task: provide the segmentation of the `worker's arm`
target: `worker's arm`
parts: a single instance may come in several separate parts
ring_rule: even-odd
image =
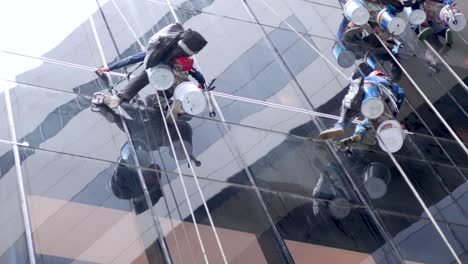
[[[206,81],[202,73],[196,69],[194,68],[192,68],[189,72],[189,73],[197,82],[203,86],[205,85]]]
[[[394,82],[392,82],[391,85],[392,90],[396,96],[397,98],[397,104],[398,108],[400,108],[404,101],[405,97],[405,90],[398,84]]]
[[[97,72],[106,72],[111,71],[130,65],[143,61],[146,55],[146,52],[141,52],[123,59],[116,62],[112,64],[107,67],[102,67],[98,68]]]

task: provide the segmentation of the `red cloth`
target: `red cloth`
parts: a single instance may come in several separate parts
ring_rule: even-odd
[[[176,62],[181,65],[183,70],[186,71],[190,71],[192,69],[194,61],[193,59],[187,56],[180,56],[175,58]]]

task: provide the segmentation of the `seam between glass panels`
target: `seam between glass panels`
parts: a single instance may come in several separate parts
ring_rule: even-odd
[[[315,201],[337,204],[345,206],[352,208],[365,209],[365,206],[357,204],[353,204],[337,203],[330,200],[318,198],[314,198],[307,196],[301,194],[284,191],[276,190],[263,187],[258,187],[258,189],[264,192],[275,194],[283,194],[291,196],[301,199],[306,200],[310,202]],[[376,208],[375,211],[393,215],[406,217],[416,219],[422,219],[429,220],[429,218],[427,217],[404,213],[402,212],[384,209],[380,208]],[[247,189],[252,190],[252,186],[236,183],[228,182],[212,178],[198,177],[204,180],[232,186],[239,188]],[[63,153],[42,149],[38,149],[41,151],[50,153],[54,153],[68,156],[81,158],[87,160],[91,160],[100,161],[111,164],[115,164],[115,162],[111,162],[88,157],[84,156],[79,156],[67,153]],[[446,221],[438,220],[436,221],[451,224],[459,226],[468,227],[468,224],[464,224],[455,222],[448,220]],[[143,168],[144,170],[168,173],[168,174],[172,175],[176,175],[176,173],[169,171],[149,169]],[[15,143],[10,141],[0,140],[0,142],[13,145]],[[26,145],[22,145],[21,143],[16,143],[23,148],[33,148]],[[183,174],[184,177],[194,177],[191,175]],[[440,209],[442,210],[450,206],[450,204]],[[135,166],[127,165],[133,168],[137,168]]]
[[[346,168],[342,160],[335,151],[336,148],[331,144],[330,140],[325,141],[329,151],[341,167],[346,176],[346,178],[361,201],[365,205],[379,232],[385,240],[391,247],[400,261],[403,262],[403,258],[390,236],[387,230],[383,225],[383,222],[377,214],[373,210],[370,203],[367,202],[365,192],[364,194],[359,190],[358,186]],[[302,93],[312,109],[314,108],[312,103],[310,101],[292,72],[277,50],[263,27],[261,27],[265,39],[277,58],[278,61],[287,75],[290,77],[293,82]],[[331,63],[319,50],[292,27],[287,21],[283,20],[283,22],[291,28],[300,37],[327,63],[347,80],[351,80],[339,68]],[[257,21],[258,20],[248,4],[246,0],[240,0],[249,14]],[[323,124],[313,116],[310,117],[318,129],[322,131]],[[262,0],[265,6],[281,20],[281,16],[264,0]]]
[[[172,4],[170,5],[182,10],[196,12],[204,14],[211,15],[218,17],[241,22],[247,23],[255,25],[259,25],[267,27],[272,29],[276,29],[286,31],[293,33],[293,31],[285,28],[278,27],[271,25],[245,20],[238,18],[218,14],[198,9],[194,9],[186,8],[176,4]],[[317,35],[306,32],[302,32],[300,33],[308,36],[329,40],[334,40],[333,38]],[[145,0],[147,1],[156,4],[169,5],[169,4],[152,0]]]
[[[313,114],[314,111],[303,108],[299,108],[290,106],[272,103],[255,99],[253,99],[217,92],[212,91],[209,93],[218,96],[228,98],[237,101],[241,101],[250,103],[258,105],[270,106],[289,111],[307,114]],[[23,82],[12,80],[3,80],[3,81],[16,83],[42,89],[65,93],[73,95],[78,95],[74,92],[68,91],[55,88],[48,87],[35,84]],[[433,135],[428,135],[416,132],[408,132],[407,133],[431,139],[433,138],[442,141],[452,143],[457,143],[452,139],[444,138]],[[248,125],[242,124],[237,124],[233,123],[233,124],[241,126],[270,131],[289,135],[299,137],[299,136],[294,135],[278,131],[265,129],[264,128],[254,127]],[[339,116],[326,114],[319,112],[314,113],[325,115],[322,117],[330,119],[339,120]],[[200,116],[195,116],[198,118],[207,119]],[[354,120],[353,123],[358,123],[358,120]],[[214,119],[208,119],[208,120],[219,121]],[[233,122],[226,121],[225,122],[231,123]],[[136,107],[138,105],[132,104]],[[328,117],[325,116],[328,115]]]
[[[4,92],[6,106],[7,110],[10,133],[11,138],[13,142],[11,146],[13,151],[17,180],[18,192],[19,192],[21,207],[23,218],[23,224],[25,229],[28,254],[30,263],[35,264],[36,262],[35,255],[35,251],[32,226],[30,216],[28,210],[29,209],[23,180],[24,180],[21,165],[21,160],[20,158],[16,135],[16,130],[13,117],[13,114],[10,96],[10,89],[6,89]]]
[[[314,111],[282,105],[251,99],[234,96],[229,95],[215,92],[211,92],[216,96],[220,96],[232,99],[233,100],[237,100],[259,105],[275,107],[278,106],[279,109],[306,114],[316,113]],[[271,132],[289,136],[291,137],[309,140],[316,142],[325,142],[311,138],[287,133],[271,129],[256,127],[244,124],[230,122],[228,121],[223,121],[236,126],[249,128],[252,129]],[[446,167],[452,167],[456,169],[464,179],[463,171],[462,173],[460,169],[460,166],[454,163],[452,159],[450,163],[438,162],[430,159],[430,163]],[[12,82],[26,85],[40,89],[50,90],[64,93],[73,95],[77,95],[75,93],[36,85],[13,81]],[[413,134],[417,136],[432,139],[438,140],[442,140],[448,142],[453,143],[451,140],[442,138],[432,137],[428,135],[418,133],[408,132],[409,135]],[[65,153],[60,151],[37,147],[30,146],[30,148],[37,149],[45,150],[57,153]],[[215,122],[220,122],[219,120],[206,118],[204,117],[195,116],[196,118],[203,119]],[[324,114],[323,118],[338,119],[338,117],[332,115]],[[406,156],[397,155],[397,157],[409,160],[413,160],[420,161]],[[114,162],[113,160],[109,160],[96,157],[92,157],[95,159],[110,162]],[[71,155],[79,157],[86,157],[79,154],[75,154],[69,153]],[[383,151],[379,150],[372,150],[380,153],[384,153]],[[317,115],[323,114],[316,111]],[[465,171],[468,168],[462,167]],[[366,149],[362,149],[362,151],[367,151]],[[355,120],[354,123],[359,122]],[[359,147],[356,149],[360,149]]]
[[[421,205],[428,215],[431,221],[451,252],[454,258],[460,263],[461,262],[454,250],[442,231],[424,202],[404,171],[398,162],[393,155],[393,154],[387,151],[388,154],[397,168],[400,172],[415,196]],[[397,64],[398,64],[420,92],[424,99],[427,99],[424,94],[420,90],[403,67],[397,62],[393,54],[390,54]],[[261,1],[274,13],[279,17],[279,15],[265,0]],[[452,133],[454,133],[445,121],[444,117],[440,117],[441,120]],[[389,242],[398,254],[399,252],[391,239],[387,242]],[[429,101],[428,103],[435,109],[433,109],[436,113],[436,114],[440,115],[434,107]],[[460,139],[455,135],[453,135],[456,140],[460,143]],[[377,36],[382,45],[384,45],[383,41]],[[466,148],[463,144],[462,148],[464,148],[467,153]],[[399,255],[401,261],[404,259]],[[388,53],[391,52],[385,47]],[[359,196],[361,195],[359,191],[357,191]],[[380,137],[379,136],[376,132],[376,137]],[[293,27],[287,23],[289,27]],[[314,50],[313,45],[310,45]],[[365,205],[366,203],[364,200],[363,202]],[[308,42],[305,38],[304,41]]]
[[[118,110],[120,113],[121,122],[127,136],[128,141],[131,150],[134,157],[134,163],[138,166],[137,171],[141,187],[142,187],[145,199],[158,235],[157,241],[159,241],[163,256],[167,264],[171,264],[172,262],[166,242],[164,238],[164,234],[162,229],[160,225],[159,217],[153,209],[151,199],[146,185],[144,179],[141,169],[139,165],[139,160],[134,147],[130,132],[127,126],[126,121],[122,115],[122,108],[119,106]],[[94,21],[91,14],[89,17],[89,21],[91,25],[95,39],[97,45],[100,53],[102,62],[105,67],[107,67],[107,63],[104,54],[98,34],[95,26]],[[114,95],[115,95],[115,91],[112,91]],[[109,81],[112,83],[112,80]],[[108,76],[106,72],[107,77]]]

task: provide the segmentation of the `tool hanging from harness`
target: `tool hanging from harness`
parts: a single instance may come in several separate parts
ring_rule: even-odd
[[[107,86],[107,91],[105,92],[98,92],[94,93],[94,94],[91,101],[92,101],[91,111],[95,112],[99,112],[100,110],[100,106],[104,104],[104,101],[105,93],[112,93],[112,90],[118,85],[125,80],[130,80],[130,78],[134,72],[138,70],[143,64],[144,63],[140,63],[137,67],[126,75],[126,78],[121,79],[115,83],[111,84],[111,83],[108,78],[110,77],[97,72],[95,73],[106,82]]]

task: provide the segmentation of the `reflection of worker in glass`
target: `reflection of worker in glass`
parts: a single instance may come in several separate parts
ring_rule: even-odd
[[[417,28],[415,30],[420,40],[424,40],[434,36],[437,40],[439,36],[444,38],[444,43],[447,47],[453,44],[453,31],[461,31],[466,25],[466,18],[456,7],[452,0],[427,0],[424,5],[427,16],[427,21]]]
[[[118,198],[132,201],[136,214],[139,214],[148,209],[141,183],[140,182],[138,172],[131,151],[129,143],[125,143],[122,147],[117,167],[115,169],[111,181],[111,187],[114,194]],[[158,165],[151,162],[150,155],[145,143],[140,141],[134,141],[134,145],[140,165],[140,166],[146,168],[140,170],[144,179],[144,183],[148,191],[152,205],[156,204],[162,196],[162,193],[160,181],[161,175],[160,168]]]
[[[333,50],[334,55],[339,65],[344,68],[348,68],[352,66],[356,60],[364,58],[367,52],[371,52],[378,55],[379,53],[386,54],[386,50],[381,45],[378,39],[372,34],[368,32],[361,26],[356,25],[355,23],[344,16],[338,30],[337,35],[338,42],[335,43]],[[374,26],[374,32],[381,32],[378,26]],[[390,43],[389,48],[393,47]]]
[[[375,12],[371,12],[374,17],[369,21],[370,15],[366,5],[373,1],[349,0],[342,0],[345,13],[339,26],[336,37],[338,41],[333,47],[333,53],[339,65],[344,68],[348,68],[352,66],[356,60],[364,58],[366,53],[371,53],[375,55],[380,54],[388,54],[375,34],[385,41],[384,44],[396,54],[397,54],[402,43],[387,33],[376,21],[375,16]],[[374,9],[380,10],[384,8],[378,0]],[[366,25],[370,26],[370,30]]]
[[[142,173],[152,201],[153,205],[158,201],[161,196],[159,167],[156,163],[154,158],[152,152],[158,150],[162,147],[170,147],[171,139],[178,160],[185,160],[186,156],[183,148],[185,147],[189,156],[196,166],[202,165],[193,155],[192,139],[193,131],[189,123],[180,119],[174,124],[167,124],[171,138],[170,140],[163,122],[163,117],[158,109],[151,107],[144,108],[146,109],[143,117],[137,107],[129,104],[122,105],[126,113],[133,118],[124,118],[128,127],[139,163],[142,168]],[[138,177],[138,172],[135,166],[130,144],[127,142],[122,146],[118,165],[114,172],[112,180],[112,189],[115,195],[122,199],[131,199],[135,206],[136,213],[140,213],[146,209],[146,203]],[[121,116],[114,111],[107,107],[102,107],[100,113],[110,120],[116,123],[119,128],[123,130],[123,124],[121,120]],[[154,103],[155,95],[151,95],[146,98],[146,104],[150,105]],[[175,125],[177,125],[182,137],[182,141],[178,136]],[[172,151],[169,151],[170,155],[174,158]]]
[[[175,87],[182,82],[187,81],[189,74],[197,80],[201,85],[205,85],[205,80],[202,74],[193,67],[193,61],[190,57],[203,49],[207,43],[205,39],[197,32],[190,29],[185,30],[179,23],[169,25],[162,29],[150,38],[146,53],[142,52],[129,57],[115,63],[107,67],[101,67],[96,71],[99,73],[106,72],[139,62],[144,61],[146,70],[159,65],[166,65],[171,69],[174,76],[174,81],[171,89],[163,91],[158,91],[159,96],[165,93],[168,99],[172,97]],[[128,102],[150,82],[147,72],[143,71],[141,74],[130,80],[125,89],[116,96],[108,94],[104,94],[104,98],[102,103],[107,105],[112,108],[116,108],[123,101]],[[176,117],[181,108],[181,102],[176,101],[172,106],[171,111]]]
[[[317,199],[313,199],[313,209],[314,215],[317,215],[325,213],[329,214],[336,219],[342,219],[348,216],[351,210],[350,203],[351,198],[348,193],[345,186],[343,184],[344,175],[336,165],[329,163],[320,175],[316,185],[313,190],[312,196]],[[322,200],[328,201],[326,203]]]
[[[320,133],[320,138],[327,139],[344,136],[344,130],[350,123],[354,117],[360,114],[366,118],[357,125],[353,135],[340,141],[340,146],[350,148],[353,143],[361,142],[365,136],[367,131],[372,128],[369,119],[376,119],[382,116],[385,112],[389,112],[394,117],[397,115],[405,97],[405,92],[398,84],[389,80],[386,74],[382,71],[377,70],[371,72],[367,77],[354,79],[350,86],[347,94],[343,100],[341,108],[340,119],[335,123],[334,127],[326,130]]]

